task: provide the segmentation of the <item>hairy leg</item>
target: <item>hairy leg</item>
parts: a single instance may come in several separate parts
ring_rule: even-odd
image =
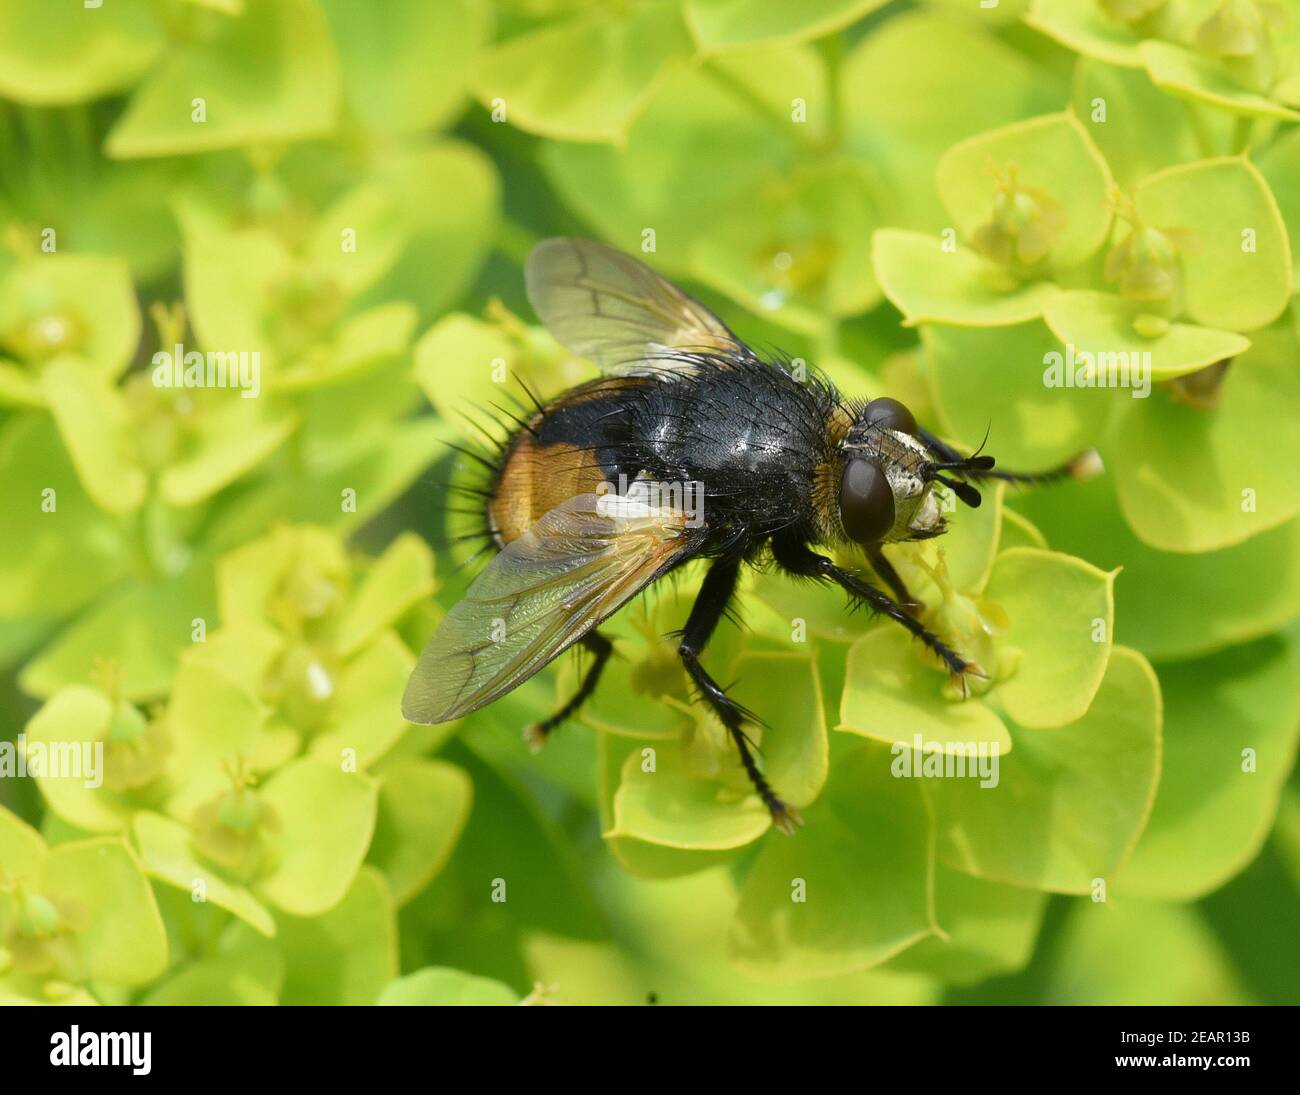
[[[838,566],[830,559],[811,550],[806,544],[773,541],[773,551],[777,564],[793,574],[824,581],[833,581],[873,610],[899,623],[941,659],[955,680],[964,688],[966,675],[982,676],[984,671],[976,664],[961,657],[926,628],[900,604],[856,574]]]
[[[702,666],[699,658],[723,615],[736,586],[740,565],[739,559],[720,558],[714,563],[706,576],[682,633],[678,651],[685,667],[700,695],[721,721],[737,747],[742,765],[760,798],[768,808],[774,825],[789,835],[802,821],[797,811],[780,799],[757,766],[743,724],[751,715],[725,692]]]
[[[910,593],[902,579],[883,552],[882,547],[878,545],[867,550],[868,559],[876,573],[889,587],[900,606],[913,615],[917,615],[923,607]]]
[[[524,735],[531,749],[536,752],[544,745],[550,733],[559,725],[574,715],[595,690],[605,665],[613,651],[613,644],[594,629],[580,640],[580,644],[593,654],[593,660],[574,695],[561,708],[548,718],[527,728]]]

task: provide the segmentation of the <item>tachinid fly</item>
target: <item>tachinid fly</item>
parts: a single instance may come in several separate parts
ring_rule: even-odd
[[[744,728],[749,716],[709,674],[700,657],[733,596],[742,567],[768,558],[789,575],[838,584],[856,601],[906,627],[961,681],[982,670],[921,625],[917,605],[883,553],[883,544],[932,538],[945,532],[945,519],[932,487],[944,483],[966,506],[979,506],[978,480],[1038,483],[1084,471],[1090,454],[1042,474],[997,471],[988,455],[964,456],[919,425],[905,405],[889,398],[849,401],[816,372],[801,380],[782,362],[755,352],[701,304],[628,255],[589,240],[551,239],[537,245],[526,262],[527,296],[546,327],[570,352],[595,362],[604,374],[527,413],[500,452],[484,502],[486,527],[497,553],[445,618],[423,652],[404,693],[403,714],[414,723],[439,723],[469,714],[516,688],[576,642],[595,655],[574,697],[529,732],[538,744],[594,691],[613,646],[596,628],[651,583],[693,559],[710,564],[680,636],[678,652],[697,693],[723,723],[755,788],[779,828],[791,832],[801,819],[765,779]],[[861,546],[884,589],[814,549],[848,544]]]

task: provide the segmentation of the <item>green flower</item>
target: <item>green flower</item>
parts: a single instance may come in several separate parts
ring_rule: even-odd
[[[997,176],[992,219],[977,229],[972,241],[975,249],[996,262],[1028,271],[1046,259],[1059,239],[1066,222],[1065,210],[1060,203],[1043,192],[1019,185],[1017,165],[1013,162],[1006,165],[1003,173]]]
[[[1229,71],[1246,86],[1258,91],[1269,92],[1275,81],[1276,61],[1270,27],[1284,25],[1288,16],[1285,10],[1271,3],[1261,3],[1256,0],[1224,0],[1220,7],[1197,28],[1196,45],[1201,52],[1221,59]]]
[[[251,880],[274,869],[274,842],[281,829],[281,822],[274,808],[264,801],[251,786],[247,772],[235,770],[231,772],[232,788],[197,807],[191,824],[194,850],[234,878]]]
[[[167,966],[168,942],[158,906],[136,855],[119,837],[75,840],[50,847],[40,835],[7,810],[0,810],[0,995],[32,1001],[91,1000],[85,993],[86,984],[125,987],[147,983],[160,975]]]
[[[972,17],[970,0],[887,6],[879,0],[442,0],[110,0],[99,7],[7,0],[0,8],[0,661],[14,681],[0,775],[28,766],[0,815],[0,1003],[198,1004],[1189,1002],[1280,1002],[1293,993],[1300,812],[1293,774],[1300,731],[1300,435],[1288,427],[1300,414],[1300,2],[1284,0],[1007,0]],[[723,729],[693,699],[674,641],[699,585],[687,567],[602,625],[617,645],[597,692],[536,756],[520,732],[573,694],[585,664],[570,656],[454,725],[408,726],[399,704],[416,653],[473,576],[453,540],[481,506],[449,500],[445,483],[479,488],[442,442],[463,442],[462,414],[513,415],[596,374],[531,322],[521,265],[534,242],[551,235],[598,235],[678,279],[751,345],[819,365],[849,397],[894,394],[950,443],[1032,471],[1096,448],[1107,474],[1023,492],[992,484],[939,541],[887,548],[929,627],[983,670],[964,691],[894,624],[847,610],[838,590],[751,569],[704,660],[766,724],[749,728],[762,768],[807,820],[795,838],[773,833]],[[163,383],[176,351],[258,354],[257,394]]]
[[[1142,223],[1132,202],[1121,197],[1118,201],[1120,215],[1129,225],[1129,234],[1114,245],[1106,256],[1104,275],[1108,283],[1116,284],[1121,297],[1149,304],[1156,313],[1179,315],[1183,307],[1183,276],[1180,258],[1181,251],[1195,248],[1195,237],[1189,230],[1178,228],[1156,228]]]
[[[310,760],[299,760],[276,772],[258,792],[238,785],[201,802],[185,821],[181,799],[168,804],[174,817],[139,811],[133,818],[133,834],[146,869],[152,877],[234,914],[268,937],[276,932],[269,906],[299,916],[317,916],[339,904],[361,868],[375,824],[377,787],[365,774],[344,772]]]
[[[394,628],[434,589],[433,560],[428,548],[415,536],[402,536],[358,579],[339,539],[319,528],[284,526],[220,559],[216,572],[222,626],[205,646],[195,648],[193,658],[235,675],[268,708],[269,718],[250,760],[257,771],[268,771],[307,746],[312,755],[366,767],[385,754],[407,728],[394,697],[399,698],[415,659]]]

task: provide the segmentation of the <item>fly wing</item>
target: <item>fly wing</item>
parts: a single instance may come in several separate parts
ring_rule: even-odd
[[[574,354],[592,360],[604,371],[616,373],[687,367],[698,364],[680,356],[681,352],[742,357],[751,353],[716,315],[640,262],[617,250],[589,240],[553,237],[538,244],[529,255],[525,267],[526,289],[532,306],[554,337]]]
[[[681,510],[656,508],[615,495],[583,494],[551,510],[497,554],[444,619],[422,653],[405,690],[402,708],[405,719],[422,724],[446,722],[477,710],[521,684],[610,615],[690,549]]]

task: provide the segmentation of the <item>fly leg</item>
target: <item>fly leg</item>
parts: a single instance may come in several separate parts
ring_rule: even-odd
[[[889,587],[900,606],[914,616],[919,615],[924,606],[911,595],[902,579],[884,554],[880,544],[867,549],[868,559],[876,573]]]
[[[736,745],[742,765],[760,798],[768,809],[775,827],[790,835],[803,822],[798,812],[780,798],[767,781],[755,761],[749,740],[742,727],[745,721],[758,721],[724,691],[702,666],[699,658],[723,615],[737,583],[740,567],[739,559],[721,558],[714,563],[705,578],[681,635],[678,651],[686,670],[700,695],[717,716]]]
[[[536,752],[544,745],[552,731],[563,722],[574,715],[595,690],[605,665],[614,650],[611,641],[594,630],[587,633],[580,641],[581,645],[593,654],[593,660],[574,695],[554,714],[542,721],[532,725],[525,730],[524,737],[531,750]]]
[[[834,564],[832,560],[813,551],[804,544],[774,541],[772,543],[774,557],[779,565],[793,574],[823,581],[833,581],[847,591],[852,598],[865,604],[873,610],[899,623],[943,661],[953,679],[965,690],[967,675],[984,676],[983,670],[975,663],[964,659],[928,630],[900,604],[856,574]]]

